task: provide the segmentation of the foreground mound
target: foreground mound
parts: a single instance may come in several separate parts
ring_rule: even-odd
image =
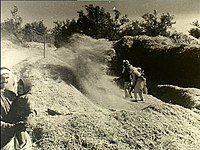
[[[77,66],[71,61],[67,62],[65,59],[73,60],[74,52],[69,50],[68,55],[64,60],[63,55],[59,55],[50,50],[47,58],[36,59],[31,57],[16,65],[13,68],[17,74],[30,79],[34,85],[32,95],[35,99],[35,104],[38,114],[30,123],[28,130],[34,143],[34,150],[47,149],[54,150],[63,149],[67,149],[71,150],[76,149],[99,149],[104,150],[117,149],[121,150],[146,149],[165,150],[169,149],[178,150],[197,150],[200,146],[200,113],[179,106],[167,104],[149,95],[145,95],[147,99],[143,102],[134,103],[116,96],[124,94],[120,90],[113,97],[109,90],[108,92],[104,86],[112,87],[111,82],[97,83],[97,86],[92,86],[93,84],[86,79],[77,74],[77,69],[71,66]],[[99,100],[100,96],[95,97],[95,93],[99,94],[99,91],[103,91],[102,100],[106,106],[106,101],[116,101],[112,106],[118,105],[118,109],[108,109],[97,104],[95,98]],[[91,80],[96,81],[94,77],[107,79],[107,75],[105,73],[89,76]],[[90,83],[92,88],[88,88],[83,82]],[[90,38],[81,38],[87,39],[88,43],[93,42]],[[86,96],[83,94],[86,89]],[[129,105],[132,109],[127,108]],[[86,65],[83,63],[83,68]]]
[[[127,149],[158,149],[170,149],[179,150],[198,149],[200,146],[199,140],[200,136],[200,115],[190,110],[177,106],[173,106],[164,103],[152,97],[153,103],[148,105],[142,104],[138,108],[131,111],[125,110],[111,110],[105,109],[95,104],[89,99],[82,94],[72,85],[68,84],[58,76],[60,72],[58,72],[52,75],[51,71],[56,68],[48,68],[49,60],[41,60],[32,65],[25,61],[17,66],[18,71],[23,71],[23,75],[31,79],[34,84],[33,91],[33,95],[35,98],[35,103],[38,114],[31,123],[29,129],[34,145],[34,149],[83,149]],[[48,109],[55,111],[56,113],[49,113]],[[129,105],[137,105],[135,102]],[[57,62],[51,59],[51,62]],[[127,102],[123,101],[122,105]],[[58,68],[62,66],[58,64]],[[115,102],[120,104],[120,101]]]

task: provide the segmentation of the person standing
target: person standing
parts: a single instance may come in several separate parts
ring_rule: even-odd
[[[131,87],[131,83],[133,79],[132,72],[131,74],[131,69],[132,65],[130,64],[128,60],[123,60],[123,67],[122,74],[121,78],[124,80],[124,84],[125,98],[130,98],[128,97],[132,98],[132,96],[131,92],[129,92]]]
[[[132,77],[131,87],[129,91],[131,94],[136,85],[138,78],[142,76],[142,69],[139,67],[135,67],[131,66],[130,68]]]

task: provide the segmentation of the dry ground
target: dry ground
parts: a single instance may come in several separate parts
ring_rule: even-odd
[[[101,150],[109,149],[122,150],[196,150],[200,149],[200,114],[198,110],[190,110],[177,105],[168,104],[150,95],[145,95],[145,102],[133,102],[129,99],[123,99],[123,91],[110,81],[111,77],[103,76],[110,82],[102,84],[102,78],[92,79],[91,83],[87,80],[81,78],[73,68],[73,64],[70,64],[66,59],[74,62],[73,54],[69,51],[66,56],[60,54],[49,48],[47,52],[47,57],[43,58],[43,52],[41,48],[34,48],[23,49],[15,48],[14,57],[18,59],[10,65],[15,73],[21,76],[29,78],[34,85],[32,93],[34,97],[35,105],[38,115],[32,120],[28,129],[33,141],[35,150],[65,150],[63,149],[76,150],[92,149]],[[7,50],[2,53],[4,59],[10,58],[11,51]],[[105,87],[104,84],[116,91],[114,94]],[[85,39],[90,44],[97,41],[93,41],[89,39]],[[47,109],[58,112],[58,114],[53,113]]]

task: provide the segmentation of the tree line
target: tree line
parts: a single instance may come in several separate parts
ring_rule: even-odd
[[[45,26],[43,21],[37,21],[30,23],[26,23],[23,27],[22,24],[23,18],[18,14],[18,9],[15,5],[11,10],[11,18],[9,18],[2,23],[1,24],[2,34],[11,34],[17,38],[22,44],[24,40],[25,41],[30,42],[42,42],[45,35],[47,36],[47,42],[54,42],[55,47],[61,47],[68,39],[73,33],[78,33],[90,36],[96,39],[103,38],[110,40],[117,40],[126,35],[131,36],[142,35],[146,35],[154,37],[159,35],[173,38],[178,41],[178,38],[182,38],[180,34],[176,32],[172,33],[169,29],[176,23],[174,16],[168,13],[164,13],[160,14],[155,10],[151,13],[147,13],[141,16],[142,20],[141,21],[129,19],[127,15],[122,15],[120,11],[113,7],[112,15],[110,12],[106,12],[104,8],[90,4],[91,5],[85,5],[84,8],[86,10],[81,10],[77,11],[78,15],[78,20],[73,19],[71,20],[67,19],[62,21],[54,21],[55,26],[53,29],[49,29]],[[192,22],[193,27],[188,31],[190,35],[196,38],[200,38],[200,24],[197,19],[196,21]]]

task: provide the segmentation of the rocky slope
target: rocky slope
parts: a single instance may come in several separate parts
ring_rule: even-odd
[[[64,48],[53,50],[48,49],[46,58],[42,58],[42,49],[34,50],[39,55],[32,55],[32,54],[19,63],[12,66],[12,70],[21,77],[28,78],[33,82],[33,93],[35,105],[38,114],[30,123],[28,130],[33,140],[35,150],[61,150],[68,149],[72,150],[97,149],[105,150],[106,149],[131,150],[135,149],[146,150],[196,150],[200,148],[200,114],[198,110],[193,110],[187,109],[181,106],[165,103],[158,99],[150,95],[145,95],[145,102],[132,102],[131,99],[123,99],[123,90],[117,87],[110,76],[107,76],[105,72],[106,68],[104,61],[96,58],[102,58],[103,54],[112,49],[112,44],[106,41],[100,41],[79,35],[72,38],[72,42]]]

